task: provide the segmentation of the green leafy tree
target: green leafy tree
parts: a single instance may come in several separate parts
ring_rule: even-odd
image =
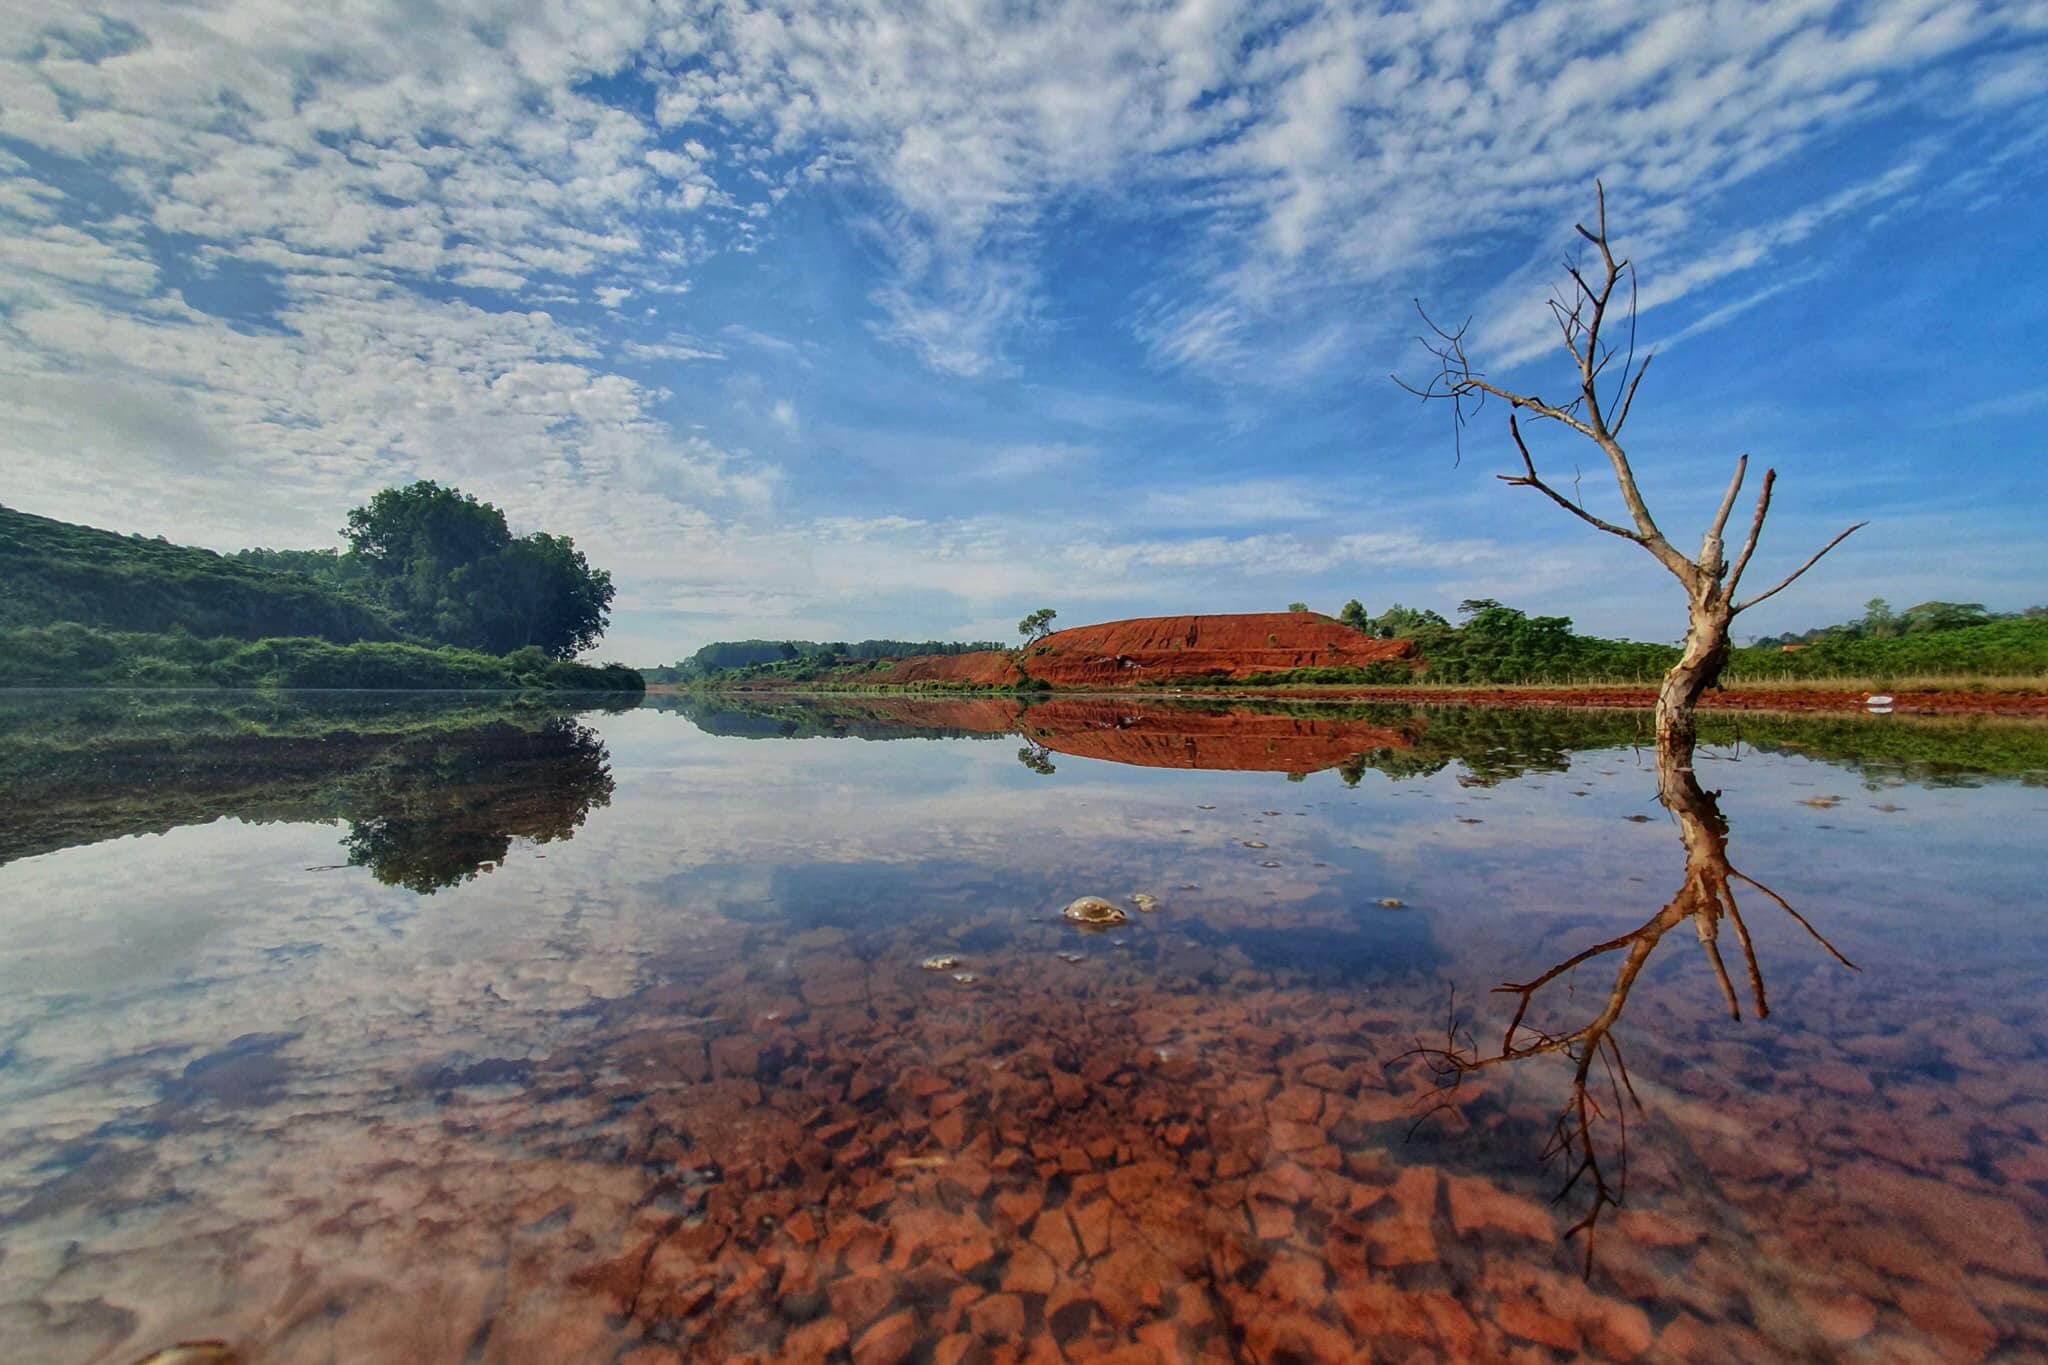
[[[513,538],[503,513],[491,504],[428,480],[387,490],[349,513],[344,533],[349,545],[347,568],[365,574],[374,593],[409,632],[449,644],[499,654],[532,646],[554,659],[569,659],[601,639],[615,591],[608,573],[592,568],[570,538],[541,532]]]
[[[1371,621],[1364,606],[1358,599],[1354,598],[1346,602],[1340,612],[1339,621],[1344,625],[1362,632],[1370,631]]]
[[[608,573],[591,567],[569,538],[537,532],[517,539],[484,558],[453,571],[438,606],[435,634],[450,642],[498,654],[532,646],[554,659],[570,659],[601,640],[614,590]]]
[[[1023,617],[1018,624],[1018,630],[1027,646],[1034,644],[1050,633],[1052,629],[1052,623],[1058,613],[1052,608],[1041,608]]]
[[[1308,604],[1304,602],[1294,602],[1289,604],[1287,610],[1291,613],[1306,613],[1310,610]]]

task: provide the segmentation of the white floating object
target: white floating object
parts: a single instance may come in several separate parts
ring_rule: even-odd
[[[935,954],[924,959],[920,965],[922,969],[929,971],[950,971],[959,965],[957,957],[947,954]]]
[[[1888,694],[1872,694],[1865,699],[1865,709],[1874,714],[1890,714],[1894,704],[1894,698]]]

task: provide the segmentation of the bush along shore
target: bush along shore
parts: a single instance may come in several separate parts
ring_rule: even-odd
[[[0,631],[0,687],[178,687],[641,692],[645,684],[638,671],[616,664],[597,666],[553,659],[536,646],[497,656],[469,650],[388,642],[339,643],[308,637],[251,640],[107,631],[69,623]]]

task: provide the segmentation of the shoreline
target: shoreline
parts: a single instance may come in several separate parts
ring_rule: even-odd
[[[1424,686],[1230,687],[1143,690],[1078,688],[1023,692],[998,688],[935,689],[915,686],[848,688],[746,684],[681,687],[676,684],[648,684],[647,695],[693,692],[711,696],[870,696],[947,698],[1020,696],[1035,702],[1066,696],[1127,697],[1153,701],[1230,700],[1256,699],[1398,704],[1653,709],[1657,690],[1653,685],[1600,686],[1575,684],[1431,687]],[[1914,690],[1894,689],[1892,714],[2001,716],[2048,720],[2048,688],[2030,691]],[[1702,712],[1866,713],[1867,692],[1842,689],[1740,686],[1708,692],[1699,705]]]

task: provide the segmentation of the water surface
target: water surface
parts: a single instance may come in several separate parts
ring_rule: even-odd
[[[0,701],[0,1249],[0,1359],[129,1361],[181,1338],[226,1337],[251,1360],[1080,1359],[1122,1348],[1157,1359],[1499,1356],[1974,1358],[2048,1351],[2048,1084],[2043,883],[2048,731],[2018,725],[1753,718],[1715,731],[1697,766],[1729,827],[1727,861],[1797,909],[1852,971],[1756,887],[1734,884],[1758,976],[1722,930],[1737,1020],[1690,925],[1656,942],[1613,1027],[1636,1097],[1602,1087],[1596,1135],[1620,1203],[1576,1235],[1593,1190],[1545,1153],[1572,1098],[1566,1058],[1541,1054],[1445,1083],[1441,1058],[1497,1053],[1515,998],[1493,993],[1649,922],[1687,883],[1688,858],[1629,714],[1051,702],[786,699],[567,713],[476,698],[273,699],[63,694]],[[1612,1005],[1613,953],[1561,975],[1531,1001],[1529,1024],[1562,1035]],[[1088,933],[1057,914],[1082,893],[1125,902],[1129,923]]]

